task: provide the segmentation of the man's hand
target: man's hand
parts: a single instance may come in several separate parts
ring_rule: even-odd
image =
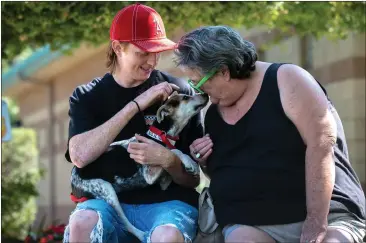
[[[147,164],[155,166],[161,166],[165,170],[171,175],[174,182],[180,185],[191,188],[197,187],[199,183],[199,177],[188,174],[185,170],[179,157],[172,152],[168,149],[152,140],[145,137],[139,135],[135,135],[136,139],[141,143],[135,143],[131,142],[127,150],[130,154],[130,157],[138,163],[143,164]]]
[[[327,232],[327,218],[320,220],[316,218],[307,217],[305,221],[304,221],[300,242],[303,243],[321,243],[325,237]]]
[[[165,168],[169,167],[170,164],[173,163],[176,155],[168,149],[156,142],[143,136],[138,135],[136,134],[135,136],[139,143],[135,142],[130,143],[127,150],[130,154],[130,158],[134,159],[137,163],[158,166]]]
[[[163,82],[150,88],[135,98],[135,100],[139,105],[139,106],[142,111],[149,107],[153,104],[159,101],[163,101],[167,99],[173,92],[174,90],[178,90],[181,89],[177,85],[166,82]]]

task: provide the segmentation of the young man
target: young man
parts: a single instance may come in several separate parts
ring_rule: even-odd
[[[103,154],[112,142],[127,139],[142,131],[154,121],[154,117],[159,106],[174,90],[189,94],[194,93],[187,84],[154,68],[158,65],[159,52],[174,49],[175,43],[166,38],[164,25],[160,16],[153,8],[139,4],[133,4],[124,8],[115,16],[110,29],[110,42],[107,65],[110,69],[110,73],[105,74],[103,78],[98,78],[85,85],[77,87],[70,98],[70,112],[69,142],[66,158],[80,169],[80,176],[86,178],[92,175],[98,175],[98,170],[94,165],[96,160],[111,161],[115,164],[112,169],[116,174],[129,175],[136,173],[136,164],[127,162],[118,150]],[[148,233],[145,242],[188,242],[193,241],[196,231],[198,193],[193,189],[199,184],[199,178],[190,175],[184,171],[180,160],[171,151],[147,138],[138,136],[140,143],[131,143],[128,149],[131,158],[138,163],[150,162],[163,167],[173,177],[173,184],[164,191],[157,185],[118,194],[123,209],[130,222],[137,228]],[[70,217],[70,221],[65,233],[64,242],[130,242],[136,240],[133,236],[124,230],[124,226],[111,206],[102,200],[93,199],[78,204],[75,210]],[[189,154],[189,145],[197,138],[203,135],[202,127],[198,116],[195,116],[182,132],[176,146],[184,153]]]

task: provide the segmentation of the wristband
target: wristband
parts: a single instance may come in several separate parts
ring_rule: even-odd
[[[141,113],[141,110],[139,104],[134,100],[131,101],[135,103],[137,107],[139,112]]]

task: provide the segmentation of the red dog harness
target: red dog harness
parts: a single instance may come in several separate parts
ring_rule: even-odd
[[[177,142],[175,141],[179,140],[179,136],[176,136],[174,137],[167,134],[166,133],[166,132],[159,129],[151,125],[147,133],[150,136],[162,142],[170,149],[175,149],[174,145],[170,142],[172,141]]]

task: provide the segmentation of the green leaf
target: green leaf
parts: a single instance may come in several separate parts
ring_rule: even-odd
[[[248,29],[260,26],[265,27],[269,30],[278,29],[287,34],[296,34],[300,36],[311,35],[316,38],[327,37],[334,40],[346,38],[349,32],[364,33],[366,24],[365,15],[366,2],[235,2],[169,2],[147,1],[142,3],[155,8],[163,18],[168,35],[172,35],[176,29],[182,29],[186,31],[204,25],[226,25],[234,27],[244,27]],[[24,50],[30,47],[33,49],[50,43],[54,49],[66,44],[73,46],[83,42],[99,45],[108,41],[110,24],[115,14],[125,6],[132,3],[115,1],[109,2],[26,2],[2,1],[2,44],[1,49],[3,65],[7,65]]]

